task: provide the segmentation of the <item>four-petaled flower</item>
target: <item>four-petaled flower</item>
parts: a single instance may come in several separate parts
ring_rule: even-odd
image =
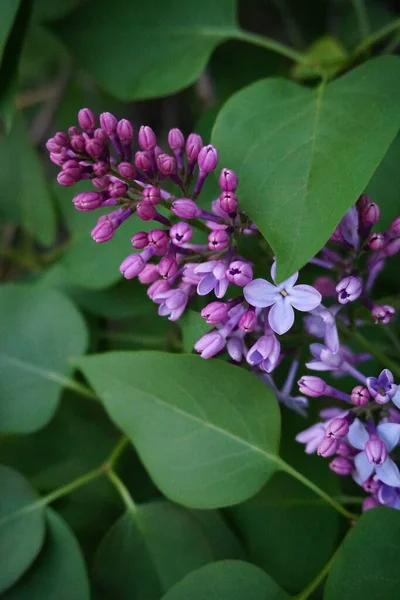
[[[386,404],[389,400],[394,398],[396,394],[398,386],[394,384],[394,380],[393,375],[390,370],[384,369],[380,374],[378,378],[374,377],[367,377],[367,386],[370,393],[374,400],[379,404]]]

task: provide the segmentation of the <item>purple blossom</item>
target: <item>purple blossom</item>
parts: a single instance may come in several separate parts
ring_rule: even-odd
[[[363,289],[362,281],[360,277],[352,276],[348,276],[341,280],[337,286],[336,285],[336,290],[338,294],[338,299],[339,303],[344,304],[355,301],[361,294]]]
[[[384,369],[380,374],[378,378],[374,377],[368,377],[366,382],[369,391],[373,399],[379,404],[385,404],[396,395],[397,389],[397,385],[394,384],[394,380],[393,375],[388,369]]]
[[[201,357],[207,359],[212,357],[219,353],[226,345],[226,338],[218,332],[214,330],[206,334],[199,339],[195,344],[194,348],[199,354],[200,352]]]
[[[280,354],[280,345],[276,337],[271,332],[270,334],[262,336],[255,343],[248,352],[246,359],[249,364],[253,366],[257,366],[268,373],[272,372],[278,361]]]
[[[169,316],[169,320],[176,321],[183,313],[186,307],[189,297],[187,293],[182,289],[178,288],[159,293],[153,296],[153,301],[160,305],[157,313],[161,316]]]
[[[217,298],[223,298],[229,285],[229,281],[226,275],[226,264],[222,261],[212,260],[200,264],[194,269],[194,273],[201,276],[201,279],[197,287],[197,293],[201,296],[207,295],[209,293],[214,290],[214,292]]]
[[[340,304],[327,309],[321,305],[311,311],[310,315],[306,317],[305,322],[306,331],[312,335],[319,338],[324,338],[325,345],[335,354],[339,349],[339,339],[335,317],[341,307]]]

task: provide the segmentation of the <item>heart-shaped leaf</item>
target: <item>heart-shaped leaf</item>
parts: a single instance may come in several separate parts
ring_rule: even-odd
[[[344,214],[364,190],[400,128],[400,58],[391,56],[384,56],[367,62],[332,83],[321,84],[314,91],[285,80],[269,79],[257,82],[234,95],[223,107],[217,119],[213,134],[213,141],[220,153],[222,166],[236,169],[240,180],[239,190],[241,206],[255,222],[272,247],[277,257],[279,279],[284,279],[300,268],[321,249]]]
[[[110,353],[79,358],[78,363],[102,400],[112,419],[131,439],[155,483],[167,497],[181,504],[198,508],[213,508],[237,503],[255,494],[279,466],[277,456],[280,427],[279,407],[272,393],[258,378],[244,370],[218,360],[206,361],[198,356],[176,355],[159,352],[110,352]]]

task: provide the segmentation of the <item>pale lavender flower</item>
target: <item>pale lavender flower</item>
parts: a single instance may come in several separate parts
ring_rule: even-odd
[[[394,384],[394,380],[393,375],[390,370],[384,369],[380,374],[378,378],[374,377],[368,377],[366,382],[369,391],[373,399],[379,404],[385,404],[395,397],[397,390],[397,385]]]
[[[272,372],[278,362],[280,354],[280,345],[276,337],[271,333],[267,335],[261,336],[248,352],[246,359],[249,364],[253,366],[257,366],[268,373]]]
[[[213,290],[217,298],[222,298],[225,294],[229,285],[229,281],[226,275],[227,265],[222,261],[211,260],[200,264],[194,270],[194,274],[202,276],[202,277],[197,287],[197,293],[201,296],[206,295]]]
[[[301,432],[295,437],[296,441],[305,444],[305,452],[308,454],[312,454],[316,452],[319,445],[325,438],[325,427],[323,423],[316,423],[310,427],[305,430]]]
[[[172,289],[167,291],[159,293],[153,296],[153,301],[160,305],[157,313],[161,316],[169,316],[169,320],[174,321],[180,318],[186,307],[189,297],[185,291],[181,289]]]
[[[341,307],[340,305],[333,306],[327,309],[321,305],[312,310],[310,315],[306,317],[305,322],[306,331],[315,337],[324,338],[325,345],[335,354],[339,349],[339,339],[335,317]]]

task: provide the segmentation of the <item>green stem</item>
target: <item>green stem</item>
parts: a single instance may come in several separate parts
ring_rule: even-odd
[[[307,600],[310,596],[318,587],[322,582],[328,574],[335,560],[337,555],[341,548],[341,544],[336,550],[329,560],[322,569],[317,575],[306,587],[302,592],[295,597],[296,600]]]
[[[116,489],[122,500],[127,510],[132,513],[137,513],[137,507],[129,491],[123,482],[115,472],[112,469],[107,472],[107,476]]]
[[[62,382],[63,387],[72,390],[85,397],[94,400],[99,401],[99,399],[95,393],[89,388],[83,384],[73,379],[65,378]]]
[[[284,472],[296,479],[311,490],[328,504],[345,517],[352,520],[356,520],[359,516],[349,511],[323,490],[287,463],[281,458],[277,456],[276,462]]]
[[[365,38],[369,35],[370,31],[369,21],[367,12],[364,0],[352,0],[354,11],[356,15],[361,38]]]
[[[353,55],[353,59],[358,57],[365,52],[371,47],[393,33],[400,31],[400,19],[397,19],[372,34],[368,36],[358,45],[354,51]]]
[[[61,497],[69,494],[79,488],[87,484],[100,476],[104,475],[104,469],[103,465],[102,465],[82,476],[44,496],[37,502],[41,505],[47,505],[53,502]]]
[[[129,439],[127,437],[123,436],[118,443],[111,453],[109,457],[105,462],[105,464],[111,471],[114,466],[121,456],[125,451],[128,447],[130,443]]]
[[[277,41],[270,38],[246,31],[244,30],[238,29],[232,32],[232,37],[237,40],[254,44],[281,55],[297,63],[304,63],[304,58],[303,54]]]

